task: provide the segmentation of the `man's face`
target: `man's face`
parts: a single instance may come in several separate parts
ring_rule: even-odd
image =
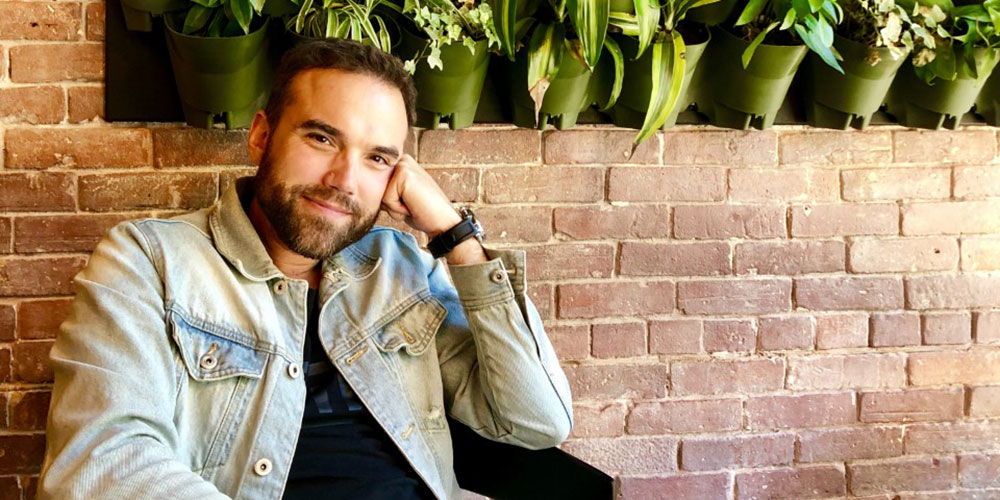
[[[384,193],[403,148],[408,128],[404,101],[398,89],[371,76],[337,70],[307,70],[294,78],[290,85],[291,99],[284,109],[279,124],[268,134],[255,185],[255,198],[281,241],[294,252],[311,259],[325,259],[364,236],[376,221]]]

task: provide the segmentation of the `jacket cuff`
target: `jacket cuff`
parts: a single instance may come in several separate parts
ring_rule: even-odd
[[[496,249],[483,246],[483,249],[489,260],[483,263],[464,265],[449,265],[448,268],[462,304],[466,307],[481,307],[509,300],[518,296],[523,296],[525,289],[525,251],[512,249]]]

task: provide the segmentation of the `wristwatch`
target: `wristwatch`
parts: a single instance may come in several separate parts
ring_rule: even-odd
[[[472,237],[482,242],[485,237],[485,231],[469,206],[465,206],[460,208],[459,212],[463,220],[448,230],[440,234],[431,240],[428,244],[428,248],[435,259],[439,258],[446,255],[459,244]]]

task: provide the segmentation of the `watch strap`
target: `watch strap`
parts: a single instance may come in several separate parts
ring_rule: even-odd
[[[463,219],[463,220],[448,230],[440,234],[431,240],[428,244],[428,249],[435,259],[439,258],[447,254],[458,245],[468,239],[475,236],[479,231],[472,217]]]

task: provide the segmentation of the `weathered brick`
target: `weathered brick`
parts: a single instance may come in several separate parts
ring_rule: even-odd
[[[7,40],[22,40],[26,39],[64,41],[78,39],[81,28],[80,4],[75,2],[35,2],[7,1],[0,4],[0,38]]]
[[[883,493],[892,493],[903,490],[918,491],[949,490],[956,486],[957,465],[955,457],[923,458],[904,458],[872,463],[854,463],[848,464],[851,481],[851,492],[855,495],[869,495]]]
[[[15,380],[30,383],[47,383],[53,381],[53,373],[49,358],[49,352],[53,343],[49,341],[39,341],[35,342],[21,342],[13,345],[12,360],[13,376]]]
[[[656,402],[638,402],[627,417],[627,430],[629,434],[643,434],[700,433],[739,430],[742,426],[742,402],[738,399],[719,399],[715,400],[679,400]]]
[[[792,237],[837,237],[857,235],[896,235],[899,231],[899,210],[896,204],[876,203],[868,204],[818,204],[790,207]]]
[[[528,297],[535,306],[540,316],[543,320],[547,320],[552,319],[554,306],[553,303],[554,289],[554,285],[546,283],[529,283],[527,293]]]
[[[534,163],[540,160],[541,139],[539,131],[527,129],[492,129],[488,130],[426,130],[421,132],[419,139],[419,163],[436,164],[505,164]]]
[[[868,354],[832,355],[801,357],[792,357],[788,358],[789,372],[787,383],[790,390],[818,390],[860,388],[896,388],[905,386],[907,381],[906,372],[906,355],[899,353],[887,353],[883,354]]]
[[[1000,306],[1000,275],[984,275],[964,274],[957,275],[919,276],[907,278],[906,295],[907,307],[913,309],[959,309],[996,307]]]
[[[791,306],[791,281],[783,279],[729,279],[725,280],[699,281],[683,281],[678,284],[678,307],[686,314],[756,314],[777,313],[789,311]]]
[[[812,310],[874,310],[901,309],[903,305],[903,281],[897,277],[826,277],[822,278],[795,278],[795,302],[800,307]]]
[[[724,242],[668,243],[622,242],[620,271],[622,275],[651,276],[694,276],[727,275],[731,274],[731,250],[729,244]]]
[[[844,470],[840,466],[825,465],[819,466],[765,470],[761,471],[743,472],[736,475],[737,500],[754,500],[791,498],[804,499],[842,497],[846,496],[846,482]]]
[[[4,347],[0,347],[0,383],[8,382],[10,380],[11,370],[11,362],[12,354],[10,348]]]
[[[0,477],[0,498],[15,500],[19,500],[22,499],[22,491],[17,476],[9,476],[7,477]],[[0,410],[0,415],[3,415],[2,410]],[[24,498],[36,498],[32,496]],[[3,397],[0,397],[0,401],[2,401]]]
[[[604,403],[584,404],[574,404],[574,425],[570,438],[618,437],[624,435],[624,430],[626,409],[623,403]]]
[[[663,133],[664,149],[664,165],[690,165],[694,164],[711,165],[773,165],[777,163],[777,134],[771,131],[732,131],[699,130],[695,131],[671,131]]]
[[[871,346],[876,347],[894,347],[920,345],[921,341],[921,334],[920,315],[914,312],[890,312],[888,313],[873,313],[871,317]]]
[[[994,234],[1000,232],[1000,199],[975,201],[906,203],[902,207],[902,235],[964,234],[974,234],[981,233]]]
[[[609,201],[644,202],[687,201],[722,201],[726,196],[725,169],[716,167],[697,168],[672,167],[668,168],[611,167],[608,179],[608,197]]]
[[[649,350],[651,354],[675,354],[698,353],[702,352],[701,341],[704,321],[696,319],[671,319],[669,320],[655,320],[649,322]]]
[[[217,197],[217,180],[214,173],[195,173],[138,173],[82,175],[79,179],[79,201],[81,209],[91,211],[136,210],[153,208],[180,209],[196,209],[211,205]]]
[[[65,81],[98,81],[104,79],[104,58],[103,43],[47,43],[11,46],[9,50],[10,66],[10,78],[12,82],[27,83]]]
[[[133,167],[150,165],[151,137],[148,129],[138,128],[96,128],[81,128],[38,129],[18,128],[8,130],[6,140],[7,146],[5,162],[8,167],[26,168],[73,167]]]
[[[988,344],[1000,342],[1000,311],[977,311],[974,317],[974,336],[978,344]]]
[[[819,315],[815,316],[816,330],[816,349],[833,349],[849,347],[866,347],[869,343],[869,317],[866,313],[856,312],[848,312]]]
[[[961,238],[961,267],[963,271],[990,270],[1000,270],[1000,238],[994,237],[986,237],[982,238]]]
[[[0,304],[0,342],[7,342],[15,340],[16,322],[16,314],[14,306],[9,304]]]
[[[705,361],[685,361],[671,363],[671,372],[672,394],[677,395],[705,394],[710,395],[732,393],[760,393],[782,389],[784,380],[784,362],[778,359],[719,360]]]
[[[562,449],[609,474],[625,473],[646,475],[673,472],[677,469],[677,439],[668,437],[627,437],[623,438],[606,438],[568,441],[561,445]]]
[[[71,215],[35,216],[18,217],[14,219],[14,240],[15,250],[20,253],[91,251],[95,248],[101,237],[113,226],[131,217],[118,214],[99,215],[83,214],[73,214]]]
[[[13,392],[10,396],[10,420],[9,429],[22,431],[45,430],[51,392],[31,391],[33,392]]]
[[[54,339],[60,325],[70,313],[72,301],[70,297],[59,299],[47,299],[23,301],[18,305],[18,313],[19,319],[17,333],[18,339]]]
[[[990,386],[972,387],[969,408],[969,416],[974,418],[979,417],[996,417],[1000,416],[1000,385],[996,386]]]
[[[104,119],[104,87],[100,85],[75,85],[67,87],[68,105],[68,121],[71,123],[79,123],[93,120],[97,118]],[[103,5],[103,3],[94,3],[93,5]]]
[[[488,203],[537,202],[594,202],[604,199],[604,169],[592,167],[495,167],[484,170],[482,185],[483,199]]]
[[[551,280],[573,278],[610,278],[614,265],[614,246],[605,244],[581,244],[563,243],[555,245],[534,246],[525,248],[526,252],[526,271],[528,280]]]
[[[487,230],[489,240],[504,243],[547,242],[552,237],[552,207],[519,207],[515,208],[507,207],[484,206],[476,209],[476,216]]]
[[[558,207],[554,209],[554,227],[557,235],[579,240],[598,239],[620,239],[668,237],[670,230],[669,208],[664,205],[645,205],[613,206],[604,205],[600,206]]]
[[[924,314],[922,323],[923,337],[923,344],[928,345],[957,344],[966,344],[971,343],[972,339],[971,331],[972,327],[971,313],[964,312],[932,312]]]
[[[13,252],[13,220],[8,217],[0,217],[0,254],[5,254]]]
[[[75,195],[76,193],[74,177],[68,173],[32,172],[30,173],[0,173],[0,210],[9,211],[61,211],[74,210],[76,205]]]
[[[791,134],[782,134],[779,140],[781,164],[838,165],[877,164],[890,162],[892,153],[891,135],[885,132],[847,133],[836,131],[810,131],[805,133]]]
[[[971,350],[967,351],[947,351],[911,353],[908,362],[908,369],[910,385],[921,386],[951,384],[977,384],[1000,383],[1000,350]]]
[[[66,295],[73,294],[72,279],[85,265],[86,259],[82,257],[48,257],[46,258],[10,258],[0,259],[0,296],[25,296]]]
[[[745,411],[749,428],[754,429],[774,429],[844,425],[856,422],[857,409],[852,393],[848,392],[793,395],[778,395],[750,398],[746,403]]]
[[[663,314],[672,312],[674,308],[674,283],[667,281],[655,281],[651,282],[613,282],[564,284],[558,285],[558,315],[562,318],[589,318],[609,316],[656,314]]]
[[[911,389],[882,392],[864,392],[860,394],[860,421],[865,422],[906,422],[929,421],[951,421],[960,420],[964,413],[964,391],[960,386],[942,389]]]
[[[581,129],[583,130],[546,131],[543,137],[544,145],[543,162],[547,164],[611,164],[618,163],[641,164],[659,164],[659,140],[654,136],[640,145],[629,158],[635,133],[627,130],[603,129]]]
[[[1000,422],[965,422],[930,424],[915,424],[907,427],[904,445],[907,454],[944,454],[1000,450]]]
[[[478,170],[470,168],[427,168],[426,170],[439,186],[447,194],[451,202],[472,202],[476,201],[478,194],[479,174]]]
[[[757,342],[757,331],[753,320],[745,319],[741,320],[735,319],[706,319],[704,323],[704,330],[703,339],[705,350],[710,353],[721,352],[749,352],[755,349]]]
[[[598,358],[619,358],[641,356],[647,353],[645,324],[638,322],[628,322],[630,323],[596,324],[592,326],[592,351],[594,356]]]
[[[574,399],[585,400],[589,399],[606,400],[621,398],[633,398],[646,399],[661,398],[666,395],[667,377],[666,365],[658,364],[616,364],[614,365],[582,365],[565,367],[565,371],[570,384]]]
[[[749,468],[788,465],[794,460],[794,451],[795,435],[790,433],[769,433],[752,435],[698,438],[687,438],[683,440],[680,453],[681,469],[695,471],[707,471],[731,468]]]
[[[958,456],[959,471],[959,475],[962,486],[966,488],[1000,488],[1000,454],[971,454]]]
[[[889,458],[903,455],[903,427],[852,427],[837,429],[809,429],[798,432],[800,462],[824,462]]]
[[[845,244],[841,241],[786,241],[784,242],[745,242],[737,243],[735,249],[735,270],[738,275],[790,275],[839,272],[845,270]]]
[[[850,245],[849,268],[855,273],[909,272],[951,270],[957,269],[959,261],[958,241],[953,238],[906,238],[872,239],[854,239]]]
[[[0,88],[0,122],[7,123],[51,124],[58,123],[64,118],[66,111],[62,89],[57,86],[47,85],[43,86]],[[7,134],[19,129],[10,129]],[[1,9],[6,4],[0,4]],[[0,19],[2,19],[2,12],[0,12]]]
[[[954,196],[959,199],[968,199],[995,196],[1000,196],[1000,169],[995,166],[974,166],[970,167],[954,167]]]
[[[814,323],[810,316],[791,316],[789,317],[764,317],[759,319],[759,333],[758,345],[761,350],[803,350],[812,349],[815,342]]]
[[[253,165],[248,153],[248,132],[244,130],[226,131],[219,129],[208,130],[189,127],[159,127],[152,129],[153,158],[155,166],[162,167],[229,165]]]
[[[86,28],[86,36],[87,40],[98,41],[104,40],[105,36],[105,2],[96,2],[87,4],[85,16]]]
[[[710,473],[708,474],[694,474],[674,475],[659,477],[621,477],[620,482],[618,500],[659,500],[666,498],[677,500],[729,500],[731,496],[732,485],[728,473]]]
[[[786,237],[785,208],[780,206],[761,205],[757,206],[745,205],[682,205],[674,208],[674,236],[679,239],[715,239],[738,238],[754,239],[781,238]]]
[[[579,360],[586,359],[589,355],[591,350],[590,341],[590,329],[588,325],[562,325],[558,326],[546,326],[545,330],[560,360]]]
[[[729,174],[729,200],[736,202],[762,203],[793,202],[833,202],[840,200],[840,182],[837,171],[832,170],[810,169],[730,169]]]
[[[996,156],[997,141],[995,133],[991,130],[936,131],[924,130],[901,130],[893,132],[895,162],[918,163],[969,163],[973,164],[989,162]]]
[[[948,199],[951,194],[951,170],[947,168],[896,168],[890,169],[880,168],[878,169],[866,169],[846,170],[842,171],[843,189],[843,199],[849,201],[870,201],[912,199]]]
[[[45,450],[45,434],[20,434],[18,435],[0,435],[0,448],[6,452],[0,455],[0,474],[38,474],[40,470]]]

